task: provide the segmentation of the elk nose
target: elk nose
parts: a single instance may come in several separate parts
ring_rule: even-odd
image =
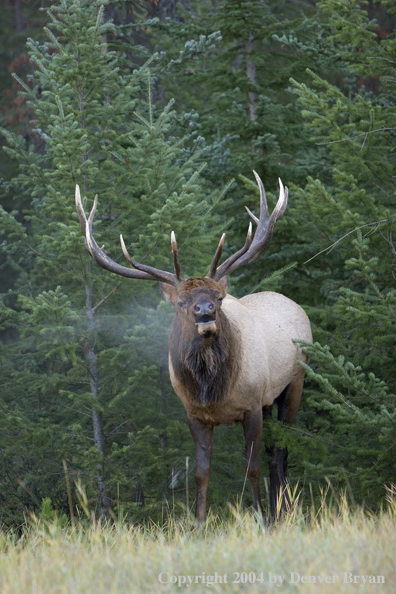
[[[215,306],[208,300],[200,300],[194,305],[193,310],[195,315],[203,316],[204,315],[213,315],[215,311]]]

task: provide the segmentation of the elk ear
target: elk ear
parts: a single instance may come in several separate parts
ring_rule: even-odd
[[[176,289],[173,285],[167,284],[169,283],[160,282],[160,286],[167,302],[172,304],[174,303],[175,293],[176,293]]]
[[[223,276],[218,282],[220,286],[221,286],[225,293],[226,294],[227,294],[228,282],[228,278],[227,276]]]

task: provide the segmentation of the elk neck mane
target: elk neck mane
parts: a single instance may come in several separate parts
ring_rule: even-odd
[[[172,325],[169,341],[170,352],[174,373],[187,389],[190,396],[196,401],[203,405],[208,405],[220,402],[224,399],[238,372],[240,359],[239,352],[240,347],[239,330],[235,325],[231,324],[224,312],[220,311],[218,318],[219,331],[217,335],[210,338],[204,338],[200,335],[191,333],[184,328],[180,315],[176,315]]]

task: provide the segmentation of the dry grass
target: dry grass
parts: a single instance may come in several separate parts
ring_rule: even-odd
[[[211,516],[205,528],[196,528],[191,520],[180,521],[170,517],[166,525],[145,527],[121,525],[83,527],[80,523],[74,528],[61,528],[56,522],[51,524],[32,519],[20,538],[11,533],[0,533],[0,593],[5,594],[55,594],[59,593],[108,594],[170,592],[186,590],[186,584],[159,583],[159,575],[164,571],[163,580],[171,576],[201,576],[198,583],[193,582],[188,588],[188,592],[250,592],[254,593],[281,592],[370,592],[396,592],[396,586],[396,511],[394,506],[377,516],[365,514],[362,510],[351,511],[342,499],[336,514],[324,505],[318,513],[307,517],[298,506],[276,526],[266,527],[249,512],[233,511],[233,519],[227,521]],[[344,583],[344,571],[359,576],[384,576],[385,584],[361,583]],[[338,576],[333,583],[320,583],[317,577],[315,583],[291,583],[291,572],[296,572],[303,576]],[[236,572],[245,572],[256,583],[234,583]],[[207,584],[208,577],[227,574],[228,583]],[[285,577],[281,585],[268,583],[269,573]],[[264,582],[257,581],[261,573]]]

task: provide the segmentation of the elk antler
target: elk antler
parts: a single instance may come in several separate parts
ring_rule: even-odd
[[[126,277],[133,278],[160,281],[176,286],[184,279],[181,270],[176,241],[173,230],[171,236],[172,251],[175,273],[164,271],[145,265],[139,263],[133,260],[127,250],[122,235],[120,236],[121,246],[125,257],[135,270],[122,266],[107,256],[104,250],[104,247],[100,248],[93,237],[92,226],[97,206],[97,195],[95,196],[94,205],[87,220],[82,204],[79,185],[76,185],[75,201],[82,229],[85,236],[87,249],[98,265],[109,271]]]
[[[286,209],[288,196],[288,188],[284,187],[279,177],[280,192],[278,201],[270,217],[268,215],[268,209],[265,191],[262,181],[257,173],[253,171],[260,190],[260,217],[258,218],[246,207],[245,207],[249,215],[258,226],[252,241],[252,223],[250,223],[245,244],[241,249],[226,260],[218,267],[217,266],[220,259],[224,244],[225,234],[222,235],[207,277],[212,278],[218,281],[224,276],[230,273],[244,265],[256,261],[259,257],[267,248],[271,239],[276,221],[280,218]]]

